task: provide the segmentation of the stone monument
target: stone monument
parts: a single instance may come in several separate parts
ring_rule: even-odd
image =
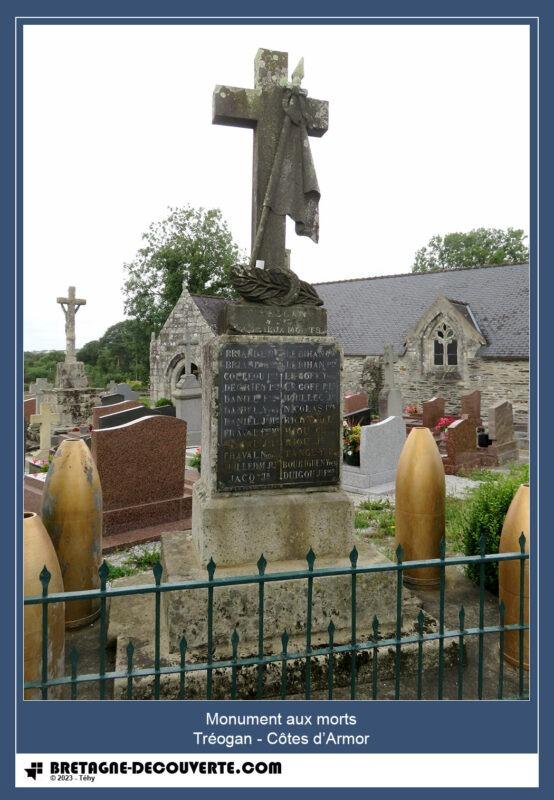
[[[202,399],[201,384],[197,375],[193,374],[192,367],[191,347],[198,344],[198,338],[191,335],[186,324],[184,340],[177,345],[184,347],[185,359],[185,369],[172,392],[172,399],[175,405],[177,417],[187,422],[187,446],[195,447],[201,444]]]
[[[403,413],[403,403],[401,393],[395,384],[394,365],[398,359],[393,346],[387,343],[384,348],[383,364],[384,368],[384,373],[383,388],[379,396],[379,415],[382,420],[392,416],[397,416],[402,417]]]
[[[31,415],[30,420],[30,424],[40,424],[40,450],[33,456],[37,459],[48,459],[53,431],[53,427],[57,420],[56,416],[51,406],[44,401],[41,406],[40,413]]]
[[[218,324],[219,334],[202,347],[202,470],[193,490],[192,541],[177,532],[162,535],[162,559],[165,581],[205,576],[206,565],[216,562],[216,579],[231,574],[257,574],[260,555],[267,572],[305,569],[310,548],[316,556],[316,566],[347,566],[353,545],[353,505],[341,486],[342,460],[342,353],[336,341],[327,335],[326,313],[315,290],[291,272],[285,246],[285,214],[296,221],[296,232],[316,240],[319,191],[309,148],[309,135],[322,136],[327,129],[328,102],[310,99],[301,87],[302,61],[288,83],[286,53],[259,50],[255,62],[254,90],[217,86],[214,93],[214,123],[254,128],[253,229],[251,263],[233,268],[233,283],[242,300],[224,306]],[[276,631],[285,627],[299,637],[305,636],[306,615],[305,586],[301,581],[273,583],[267,590],[266,646],[271,652]],[[255,591],[248,589],[217,592],[222,606],[221,623],[213,638],[219,654],[229,650],[229,619],[241,635],[240,651],[249,652],[257,645]],[[322,584],[312,620],[313,638],[325,637],[331,619],[336,626],[335,641],[349,641],[351,607],[348,576],[337,576]],[[171,651],[177,650],[180,636],[185,632],[191,649],[206,647],[205,605],[197,592],[185,605],[177,593],[163,593],[163,601]],[[364,602],[358,609],[358,625],[369,635],[374,614],[390,619],[395,584],[374,575],[363,575]],[[383,560],[370,544],[359,543],[359,565]]]
[[[80,307],[86,304],[86,300],[75,297],[75,286],[69,286],[67,297],[57,297],[57,303],[61,305],[65,318],[66,350],[65,361],[57,364],[56,375],[56,387],[63,389],[85,389],[88,385],[84,364],[77,361],[75,345],[75,316]]]
[[[343,488],[349,492],[361,494],[382,494],[390,492],[395,480],[397,465],[406,440],[406,427],[402,416],[388,418],[375,424],[362,426],[360,448],[360,467],[343,464]]]

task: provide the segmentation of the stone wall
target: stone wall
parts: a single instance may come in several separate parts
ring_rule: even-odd
[[[172,399],[173,390],[184,368],[185,360],[184,340],[187,335],[192,339],[197,338],[199,343],[190,347],[192,363],[200,369],[201,363],[201,345],[214,337],[214,333],[200,312],[196,304],[186,289],[184,289],[177,303],[157,337],[153,335],[150,348],[150,398],[153,403],[163,397]]]
[[[529,361],[524,359],[500,360],[482,358],[475,355],[467,359],[463,371],[442,375],[438,373],[424,373],[408,352],[403,356],[399,356],[395,366],[396,385],[401,389],[404,404],[411,403],[420,404],[424,400],[440,394],[446,399],[446,413],[455,413],[460,411],[460,395],[479,389],[482,395],[482,416],[486,421],[489,407],[498,401],[509,400],[513,405],[515,423],[527,423],[528,410],[529,376]],[[344,373],[344,392],[354,391],[360,387],[366,389],[363,372],[364,364],[368,359],[362,356],[345,356]],[[368,357],[373,361],[376,357]]]

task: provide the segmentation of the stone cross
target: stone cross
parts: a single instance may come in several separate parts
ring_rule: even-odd
[[[191,350],[191,346],[197,345],[200,342],[196,336],[191,337],[188,326],[187,324],[185,327],[185,335],[184,339],[179,345],[184,346],[185,354],[185,374],[191,374],[191,365],[192,361]]]
[[[62,307],[65,317],[66,349],[65,364],[76,363],[75,334],[75,316],[80,306],[86,304],[86,299],[75,298],[75,287],[71,285],[68,289],[68,297],[58,297],[57,301]]]
[[[399,360],[394,350],[394,347],[390,344],[386,344],[384,348],[384,355],[383,359],[384,369],[384,385],[389,388],[394,388],[395,384],[394,371],[394,364]]]
[[[47,403],[42,403],[41,407],[40,414],[31,415],[30,420],[31,424],[40,424],[40,453],[43,457],[45,452],[48,455],[51,445],[52,430],[53,424],[56,420],[56,416],[53,411],[52,407]]]
[[[217,85],[213,95],[213,124],[250,128],[254,131],[253,183],[252,192],[252,246],[254,244],[285,115],[283,104],[283,88],[288,84],[288,53],[259,49],[255,59],[254,89],[248,89]],[[286,269],[285,243],[286,233],[286,217],[270,213],[266,223],[265,230],[257,258],[265,263],[265,268]],[[328,102],[306,98],[307,131],[310,136],[320,137],[328,130]]]

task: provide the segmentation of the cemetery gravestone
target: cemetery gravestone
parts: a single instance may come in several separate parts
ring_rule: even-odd
[[[176,410],[176,416],[187,422],[187,439],[189,447],[197,447],[201,444],[202,410],[202,388],[197,376],[192,371],[191,346],[198,345],[198,338],[190,336],[188,329],[186,327],[184,340],[182,343],[185,355],[185,370],[173,390],[172,397]]]
[[[139,393],[131,388],[127,383],[120,383],[115,385],[112,393],[121,395],[124,401],[131,400],[139,400]]]
[[[40,424],[40,450],[34,455],[38,459],[47,459],[50,451],[52,435],[52,430],[57,418],[49,404],[42,402],[41,413],[30,416],[30,424]]]
[[[186,423],[173,417],[158,415],[135,420],[118,427],[92,430],[92,453],[98,469],[103,492],[104,530],[105,535],[115,534],[134,529],[182,519],[188,514],[188,499],[184,499],[184,482],[186,447]]]
[[[423,415],[422,420],[422,426],[429,428],[432,432],[435,427],[441,418],[445,416],[445,399],[441,397],[434,397],[429,400],[422,403],[422,411]]]
[[[394,484],[398,462],[401,452],[406,440],[406,428],[402,417],[397,416],[386,419],[378,423],[362,427],[360,447],[360,467],[344,464],[342,486],[346,491],[363,494],[371,493],[371,489],[378,487],[384,488],[388,484]]]
[[[144,405],[134,400],[130,400],[128,401],[123,401],[108,405],[95,406],[92,410],[92,424],[94,429],[99,429],[99,421],[101,417],[134,408],[144,408]]]
[[[155,416],[163,416],[176,417],[176,408],[171,405],[166,405],[154,408],[149,408],[145,406],[139,406],[118,412],[104,415],[99,418],[99,429],[113,428],[144,417]]]
[[[343,402],[343,411],[344,415],[367,409],[369,401],[368,393],[364,392],[355,392],[357,393],[345,395]]]
[[[101,396],[101,406],[110,406],[119,403],[124,402],[125,399],[122,393],[112,393],[106,394]]]
[[[466,395],[461,396],[461,417],[465,416],[469,419],[473,421],[476,427],[482,426],[481,409],[481,393],[478,389]]]
[[[379,396],[379,412],[380,418],[385,419],[391,416],[403,416],[403,403],[400,390],[395,386],[394,365],[397,362],[398,358],[392,345],[386,344],[384,350],[384,354],[383,361],[384,369],[383,388]]]
[[[489,437],[493,440],[493,445],[490,449],[492,453],[496,454],[499,464],[504,464],[510,461],[518,461],[518,446],[514,436],[513,415],[513,410],[512,405],[508,400],[494,404],[489,410],[488,420],[489,428]]]

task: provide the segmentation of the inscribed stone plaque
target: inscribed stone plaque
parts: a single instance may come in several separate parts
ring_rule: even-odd
[[[236,491],[268,488],[334,485],[340,481],[340,357],[335,345],[307,343],[264,343],[254,344],[241,343],[224,345],[220,353],[219,376],[219,410],[217,486],[220,491]]]

